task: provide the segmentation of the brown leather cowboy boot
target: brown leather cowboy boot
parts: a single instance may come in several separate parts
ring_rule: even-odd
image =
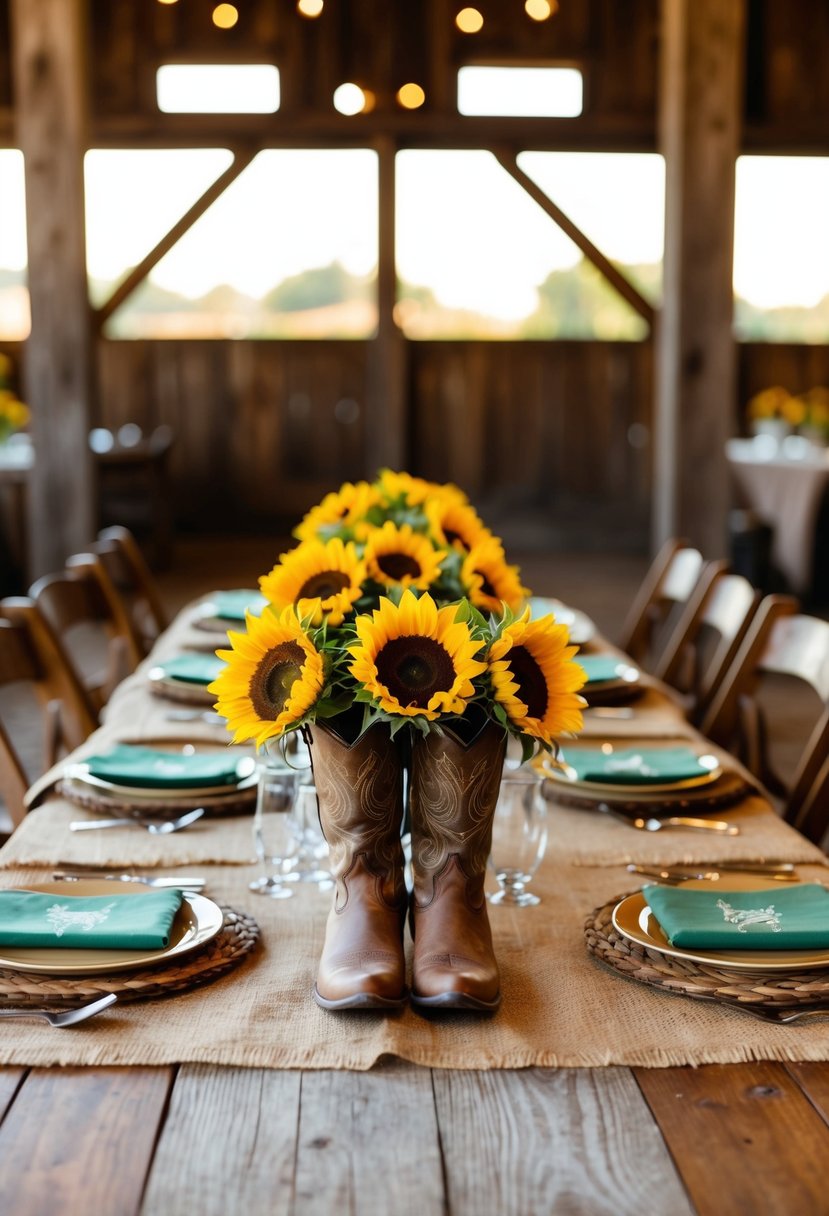
[[[377,724],[351,744],[329,723],[307,728],[323,833],[329,845],[331,869],[336,885],[314,992],[315,1001],[325,1009],[396,1008],[407,1000],[403,938],[407,901],[403,872],[404,861],[400,836],[403,811],[401,758],[386,725]]]
[[[492,824],[502,771],[506,739],[504,731],[490,722],[466,746],[452,730],[419,738],[413,743],[410,800],[412,824],[412,857],[414,884],[411,911],[415,958],[411,1001],[417,1006],[495,1011],[500,1002],[500,979],[493,950],[484,889],[485,870],[491,846]]]

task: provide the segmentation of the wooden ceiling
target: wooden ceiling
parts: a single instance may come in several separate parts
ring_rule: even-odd
[[[215,143],[219,138],[279,144],[366,143],[378,135],[393,135],[401,146],[490,146],[495,138],[527,147],[651,149],[656,147],[660,0],[561,0],[552,18],[539,23],[526,16],[522,0],[475,0],[485,22],[477,35],[460,34],[453,20],[462,0],[326,0],[321,17],[310,20],[298,14],[295,0],[235,0],[240,16],[235,28],[220,31],[211,20],[215,0],[89,0],[88,72],[91,146]],[[745,149],[824,153],[829,150],[829,75],[823,70],[829,48],[829,4],[820,0],[785,5],[778,0],[749,0],[742,145]],[[519,65],[562,64],[580,67],[585,77],[584,115],[576,119],[484,119],[459,117],[455,101],[457,67],[477,62]],[[280,68],[282,100],[277,115],[166,115],[159,112],[155,95],[155,70],[165,62],[252,62],[273,62]],[[10,0],[0,0],[0,143],[14,144],[13,85],[10,63]],[[371,113],[347,118],[335,112],[331,99],[337,85],[350,79],[373,91],[377,104]],[[418,111],[403,112],[394,98],[398,87],[409,80],[423,85],[427,100]]]

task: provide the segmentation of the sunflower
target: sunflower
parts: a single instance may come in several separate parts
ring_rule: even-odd
[[[459,492],[457,497],[451,493],[435,495],[425,504],[425,512],[432,533],[438,544],[447,547],[454,547],[465,553],[492,537],[492,533],[487,529],[474,509]]]
[[[315,704],[324,687],[323,658],[303,629],[293,607],[288,607],[278,616],[268,611],[260,617],[246,616],[247,633],[229,632],[231,649],[216,652],[228,665],[208,689],[218,697],[215,708],[227,721],[228,729],[234,731],[233,743],[254,739],[258,748],[269,738],[278,737],[301,720]]]
[[[344,483],[338,491],[329,493],[321,502],[310,510],[294,530],[294,534],[300,541],[311,541],[325,535],[327,529],[344,526],[351,527],[381,498],[377,488],[364,481],[354,483]]]
[[[416,506],[422,504],[428,497],[441,489],[437,484],[404,472],[397,473],[387,469],[382,469],[378,477],[377,483],[380,492],[386,503],[392,503],[402,498],[408,506]]]
[[[554,617],[548,616],[532,621],[527,609],[520,618],[506,628],[490,646],[488,660],[494,698],[503,706],[511,724],[522,732],[551,745],[553,736],[566,732],[576,732],[582,728],[581,708],[585,703],[577,693],[587,680],[583,669],[572,660],[578,647],[568,645],[568,631],[566,626],[556,624]]]
[[[345,544],[338,537],[325,543],[318,541],[305,542],[283,556],[279,564],[267,575],[261,577],[259,581],[262,593],[278,612],[290,604],[295,604],[299,617],[317,626],[324,618],[333,626],[339,625],[361,594],[361,586],[366,574],[364,563],[358,559],[354,543]]]
[[[445,714],[462,714],[475,691],[472,681],[486,669],[486,665],[474,657],[483,643],[473,639],[466,624],[456,621],[457,605],[438,608],[429,594],[417,598],[409,589],[404,593],[398,606],[381,596],[379,608],[370,615],[358,616],[355,623],[360,644],[348,648],[353,660],[349,668],[351,674],[371,695],[379,708],[389,714],[410,716],[421,715],[431,721]]]
[[[387,521],[382,527],[375,530],[368,537],[363,558],[369,577],[386,588],[396,585],[426,590],[438,577],[445,551],[435,549],[427,538],[415,532],[408,523],[399,528],[391,521]]]
[[[501,613],[503,601],[513,610],[517,610],[530,593],[521,583],[517,567],[507,565],[502,545],[495,537],[489,536],[474,547],[464,559],[461,569],[461,581],[467,589],[469,599],[478,608],[488,612]]]

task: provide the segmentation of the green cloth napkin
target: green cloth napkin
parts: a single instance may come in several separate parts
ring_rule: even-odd
[[[782,889],[778,887],[750,891],[729,891],[716,886],[709,890],[674,888],[652,885],[644,888],[644,895],[670,943],[681,948],[736,950],[797,950],[829,947],[829,890],[818,884],[803,884]]]
[[[224,669],[226,665],[224,661],[211,654],[193,653],[180,655],[166,660],[159,664],[166,676],[190,683],[206,685],[215,680]]]
[[[265,597],[255,590],[243,589],[232,590],[217,592],[210,597],[210,603],[214,608],[216,616],[225,619],[244,622],[246,610],[256,616],[260,616],[268,602]]]
[[[577,773],[579,780],[625,785],[630,783],[639,785],[668,783],[702,776],[710,772],[710,767],[700,763],[697,753],[687,745],[668,748],[631,748],[616,750],[608,754],[593,748],[573,748],[564,755],[565,762]]]
[[[85,761],[91,775],[113,783],[129,786],[175,788],[197,788],[201,786],[232,785],[239,781],[239,757],[231,752],[186,754],[167,752],[137,745],[118,744],[105,754],[89,756]]]
[[[0,889],[0,946],[11,947],[86,949],[162,949],[169,945],[173,921],[181,903],[181,892],[173,889],[152,891],[145,894],[80,897]]]
[[[606,655],[584,656],[580,655],[576,661],[586,673],[588,684],[613,680],[619,678],[619,668],[626,666],[620,659]]]

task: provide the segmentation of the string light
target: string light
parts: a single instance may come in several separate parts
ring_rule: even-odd
[[[213,11],[212,18],[214,25],[221,29],[228,29],[232,28],[237,24],[239,17],[239,13],[234,5],[227,3],[219,3]]]
[[[558,0],[525,0],[524,10],[532,20],[539,22],[546,20],[558,9]]]
[[[163,5],[170,5],[175,4],[178,0],[158,0],[159,3]]]
[[[455,19],[455,23],[458,29],[464,33],[471,34],[479,32],[483,26],[484,22],[482,14],[476,9],[472,7],[467,7],[458,12]]]
[[[412,110],[421,107],[425,100],[425,93],[423,89],[419,84],[412,82],[408,82],[399,89],[396,95],[398,103],[404,108]]]
[[[342,114],[350,116],[365,112],[373,107],[374,101],[374,95],[365,90],[355,83],[351,82],[345,82],[338,86],[333,95],[333,103],[336,110]]]
[[[297,10],[302,16],[313,19],[318,17],[322,13],[324,5],[324,0],[297,0]]]

